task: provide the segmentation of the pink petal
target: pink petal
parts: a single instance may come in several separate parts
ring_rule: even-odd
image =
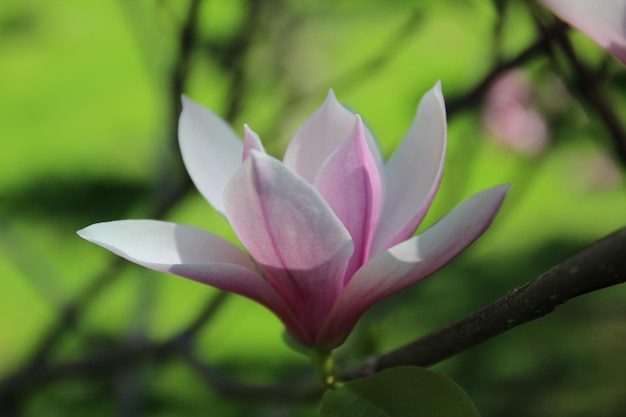
[[[183,96],[182,100],[183,108],[179,123],[179,143],[184,163],[188,172],[196,187],[200,192],[217,211],[224,214],[223,199],[222,195],[228,181],[241,165],[243,145],[229,126],[219,117],[209,110]]]
[[[464,202],[449,214],[423,233],[384,252],[372,260],[357,272],[340,296],[332,310],[315,345],[324,348],[332,348],[342,343],[363,313],[379,300],[427,277],[449,262],[474,241],[488,228],[501,205],[510,186],[504,185],[480,192]]]
[[[346,271],[344,282],[349,279],[358,268],[368,260],[370,247],[376,225],[378,220],[381,194],[381,181],[377,166],[367,144],[361,119],[358,115],[351,137],[340,146],[326,161],[322,166],[314,182],[315,187],[325,199],[351,235],[354,246],[354,252]]]
[[[312,335],[316,333],[335,300],[341,287],[342,278],[353,249],[349,233],[316,190],[299,176],[288,169],[279,161],[265,154],[253,152],[234,176],[225,191],[225,205],[228,218],[238,237],[262,269],[266,272],[268,280],[287,302]]]
[[[259,137],[256,133],[249,128],[246,123],[244,126],[244,137],[243,150],[242,163],[248,158],[250,154],[253,150],[258,152],[265,153],[265,150]]]
[[[309,183],[313,182],[320,168],[324,162],[351,134],[355,121],[356,116],[345,108],[336,99],[334,93],[331,89],[326,99],[322,105],[308,120],[304,122],[291,141],[284,155],[284,164],[305,178]],[[373,156],[378,166],[382,166],[382,157],[375,141],[370,132],[366,129],[365,134]]]
[[[599,0],[538,0],[542,4],[548,8],[566,22],[580,30],[626,65],[626,1],[622,0],[603,1]]]
[[[253,299],[269,308],[283,321],[296,340],[306,345],[311,343],[311,338],[305,331],[282,299],[269,284],[255,270],[255,266],[250,257],[227,240],[194,227],[172,223],[152,220],[122,220],[95,224],[79,231],[81,237],[99,245],[130,261],[154,270],[178,275]]]
[[[447,139],[446,113],[440,82],[437,83],[434,88],[425,94],[419,105],[416,116],[405,138],[386,165],[384,174],[385,186],[384,201],[378,229],[375,236],[372,251],[373,256],[406,239],[412,235],[425,216],[433,200],[439,185],[443,169]]]

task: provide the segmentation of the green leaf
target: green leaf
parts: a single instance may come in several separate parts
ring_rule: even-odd
[[[339,389],[326,392],[323,398],[319,417],[479,417],[479,413],[470,398],[461,387],[444,375],[420,367],[399,367],[383,371],[375,375],[345,383]]]

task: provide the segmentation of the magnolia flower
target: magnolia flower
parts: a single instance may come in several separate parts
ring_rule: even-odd
[[[539,2],[569,24],[583,32],[604,49],[608,51],[626,65],[626,0],[539,0]]]
[[[444,101],[439,82],[421,101],[414,121],[402,143],[390,160],[384,163],[373,137],[359,118],[340,105],[331,90],[322,106],[300,128],[287,148],[283,162],[266,154],[258,136],[245,125],[243,144],[221,118],[185,97],[179,127],[179,141],[185,165],[197,188],[214,208],[228,220],[248,254],[223,238],[191,226],[152,220],[125,220],[94,224],[78,232],[80,236],[140,265],[181,276],[250,298],[267,307],[281,320],[292,337],[303,346],[329,350],[341,344],[364,312],[379,300],[425,278],[450,261],[486,230],[501,205],[509,186],[500,186],[476,194],[421,235],[410,237],[425,216],[438,188],[442,172],[447,139]]]
[[[485,96],[485,106],[483,114],[483,123],[487,131],[491,135],[501,144],[527,155],[538,155],[545,149],[548,143],[548,127],[543,116],[536,108],[534,101],[533,93],[530,83],[519,70],[510,70],[497,77],[490,86]]]

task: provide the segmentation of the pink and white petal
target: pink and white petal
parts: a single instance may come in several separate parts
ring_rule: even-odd
[[[95,224],[78,231],[79,236],[101,246],[130,261],[157,271],[171,273],[227,291],[236,293],[254,300],[267,307],[279,317],[297,340],[302,344],[310,343],[312,336],[306,332],[282,299],[269,284],[255,270],[255,266],[249,256],[227,240],[192,226],[152,220],[122,220]]]
[[[187,170],[197,189],[218,212],[224,214],[223,199],[223,191],[229,180],[241,165],[243,145],[237,136],[223,119],[204,107],[183,96],[182,98],[183,108],[179,122],[179,143],[183,160]]]
[[[303,124],[292,139],[284,155],[284,164],[289,168],[306,179],[309,183],[313,183],[318,171],[324,162],[350,135],[355,122],[356,116],[337,101],[333,91],[330,90],[322,106],[307,120]],[[371,133],[366,129],[365,134],[373,156],[378,166],[382,166],[382,158],[377,145]]]
[[[539,0],[539,2],[549,9],[563,20],[584,33],[604,49],[608,51],[626,65],[626,0],[603,1],[583,0]]]
[[[439,185],[443,171],[447,139],[446,111],[440,81],[425,94],[420,103],[414,120],[405,138],[385,166],[384,179],[384,200],[380,220],[373,242],[372,257],[411,236],[423,219],[431,205]]]
[[[501,206],[510,186],[504,185],[483,191],[471,197],[442,219],[423,233],[397,245],[379,255],[358,271],[341,294],[330,314],[316,342],[316,346],[329,349],[337,346],[342,343],[363,313],[379,300],[427,277],[449,262],[479,237],[489,226]]]
[[[381,196],[381,181],[377,166],[365,138],[364,127],[361,120],[358,116],[351,135],[326,161],[322,166],[314,182],[315,187],[325,199],[351,235],[354,247],[354,251],[345,274],[344,283],[368,260],[371,242],[378,221]]]
[[[256,133],[249,128],[247,124],[244,124],[244,135],[243,150],[242,163],[249,157],[251,151],[255,151],[265,153],[265,150],[259,137]]]
[[[102,246],[118,255],[141,265],[154,265],[154,269],[164,272],[168,272],[170,266],[180,264],[193,264],[224,263],[238,265],[254,272],[255,265],[248,255],[229,241],[196,227],[174,223],[154,220],[121,220],[94,224],[77,232],[80,237]]]
[[[241,168],[233,177],[225,191],[225,206],[228,218],[236,234],[258,264],[265,271],[269,281],[305,325],[310,334],[315,334],[334,302],[342,286],[342,279],[353,248],[349,233],[317,191],[299,176],[288,169],[281,162],[270,156],[253,151]]]

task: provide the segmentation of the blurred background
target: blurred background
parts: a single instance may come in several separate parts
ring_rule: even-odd
[[[429,279],[379,303],[367,313],[338,354],[340,367],[355,366],[370,356],[391,350],[459,319],[520,286],[626,223],[625,156],[615,151],[626,124],[626,68],[583,35],[560,24],[547,10],[527,1],[473,1],[121,0],[85,1],[3,0],[0,4],[0,368],[0,416],[316,416],[319,397],[307,360],[284,345],[281,324],[265,309],[239,296],[226,296],[207,286],[136,267],[77,237],[75,231],[95,222],[127,218],[160,218],[199,226],[236,241],[230,228],[189,183],[177,147],[176,129],[181,92],[222,115],[240,135],[246,122],[260,135],[268,151],[279,158],[300,124],[321,104],[330,87],[345,106],[359,113],[377,137],[387,158],[407,131],[422,94],[441,79],[449,117],[449,146],[443,183],[421,231],[475,192],[504,182],[515,185],[492,228],[464,254]],[[618,416],[626,411],[626,289],[622,284],[571,301],[549,316],[514,329],[434,367],[464,386],[484,416]]]

